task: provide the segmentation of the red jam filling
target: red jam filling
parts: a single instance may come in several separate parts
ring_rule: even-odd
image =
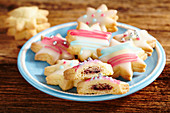
[[[85,69],[83,73],[86,74],[91,74],[98,73],[102,70],[98,67],[90,67],[86,69],[86,71]]]
[[[98,83],[100,84],[92,85],[91,89],[96,90],[111,90],[113,87],[106,83]]]

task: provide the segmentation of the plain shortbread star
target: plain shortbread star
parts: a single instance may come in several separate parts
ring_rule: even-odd
[[[7,18],[6,23],[8,27],[15,27],[16,29],[16,31],[21,31],[25,29],[32,29],[36,28],[37,23],[38,24],[45,23],[49,20],[45,17],[50,13],[46,10],[38,9],[38,7],[34,6],[30,7],[22,7],[15,9],[8,13],[9,17]]]

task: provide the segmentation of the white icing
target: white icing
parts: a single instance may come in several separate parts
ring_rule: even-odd
[[[115,39],[121,42],[122,42],[122,39],[123,37],[126,42],[128,41],[132,41],[134,44],[136,46],[145,50],[148,50],[153,51],[153,48],[146,42],[149,41],[156,41],[156,39],[154,37],[150,36],[146,30],[139,30],[138,33],[139,37],[138,38],[136,34],[135,36],[135,32],[133,30],[129,30],[125,32],[125,33],[114,36]],[[130,36],[131,32],[133,34],[131,38]],[[124,37],[124,35],[127,35],[127,37]],[[139,40],[136,39],[139,38]],[[131,39],[133,40],[128,40]]]
[[[77,60],[59,60],[58,59],[57,64],[50,66],[51,67],[55,68],[55,71],[48,75],[47,76],[46,81],[47,79],[47,83],[54,85],[59,85],[61,88],[65,90],[69,89],[73,87],[73,81],[69,80],[65,80],[63,74],[64,76],[64,71],[68,69],[73,67],[74,66],[78,65],[79,61]],[[63,66],[63,68],[60,67]]]
[[[36,53],[36,55],[44,53],[48,53],[49,55],[53,56],[53,60],[54,62],[60,58],[60,54],[51,49],[43,47],[41,50]]]
[[[87,21],[89,26],[90,26],[96,23],[100,23],[100,25],[102,29],[102,31],[107,31],[106,29],[106,25],[115,24],[116,24],[117,16],[116,18],[117,11],[115,10],[108,10],[107,6],[103,4],[96,10],[93,8],[87,8],[87,13],[85,17],[84,15],[78,18],[78,21],[81,22],[86,23]]]

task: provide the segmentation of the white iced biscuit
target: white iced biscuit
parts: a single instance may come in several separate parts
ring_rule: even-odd
[[[117,10],[108,10],[107,6],[104,4],[102,4],[102,5],[95,10],[95,9],[90,7],[88,8],[87,9],[87,13],[84,15],[78,18],[78,22],[82,22],[90,26],[96,23],[99,23],[102,30],[103,31],[114,32],[118,30],[116,26],[117,23],[116,22],[118,18],[117,14]]]
[[[150,57],[152,55],[153,49],[154,48],[156,47],[156,39],[154,37],[150,36],[146,30],[129,30],[125,32],[125,33],[114,36],[113,38],[119,41],[119,42],[123,42],[123,43],[128,41],[132,41],[134,44],[136,46],[143,49]]]
[[[48,76],[46,78],[47,84],[52,85],[59,85],[62,90],[68,90],[72,88],[73,86],[73,81],[71,80],[65,80],[63,75],[65,70],[66,70],[73,67],[74,66],[78,65],[79,61],[77,60],[59,60],[58,59],[57,64],[50,66],[46,67],[44,73],[44,75]]]

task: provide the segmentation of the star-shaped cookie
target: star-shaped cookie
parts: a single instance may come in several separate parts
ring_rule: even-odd
[[[134,44],[136,46],[143,49],[149,56],[151,56],[153,51],[153,47],[154,49],[156,45],[156,39],[150,35],[148,33],[146,30],[127,30],[125,33],[114,36],[113,38],[119,41],[119,42],[123,42],[132,41]]]
[[[77,60],[59,60],[58,59],[57,64],[49,66],[47,66],[44,70],[44,75],[48,76],[46,78],[47,84],[52,85],[59,85],[62,90],[67,90],[73,88],[73,82],[75,81],[69,80],[64,79],[64,71],[77,65],[78,65],[79,61]]]
[[[35,35],[39,32],[40,32],[50,27],[50,24],[48,23],[44,23],[42,24],[38,24],[35,29],[27,29],[17,32],[19,31],[16,31],[15,27],[8,28],[7,35],[10,36],[14,36],[15,38],[15,40],[29,39]]]
[[[70,53],[74,55],[78,55],[78,59],[79,57],[80,61],[82,61],[86,60],[89,57],[91,57],[95,59],[98,58],[96,50],[98,48],[106,46],[106,47],[109,46],[109,40],[111,37],[111,33],[109,32],[105,32],[101,31],[101,29],[99,25],[99,23],[94,24],[90,27],[84,23],[80,22],[78,25],[78,30],[74,29],[68,31],[67,34],[66,38],[67,40],[70,44],[68,49],[66,50]]]
[[[36,42],[32,43],[31,48],[32,51],[36,53],[35,56],[35,60],[47,61],[48,63],[52,65],[56,63],[57,60],[62,59],[73,59],[74,57],[74,56],[67,52],[67,49],[69,45],[66,41],[65,37],[64,39],[60,34],[55,35],[57,36],[47,37],[42,37],[41,41]]]
[[[108,10],[107,6],[104,4],[102,4],[102,5],[95,10],[95,9],[90,7],[86,9],[88,10],[87,11],[86,14],[78,18],[78,22],[82,22],[85,23],[90,26],[96,23],[100,23],[100,28],[101,26],[102,31],[114,32],[117,31],[116,22],[118,18],[117,14],[117,10]]]
[[[8,13],[9,17],[7,18],[6,23],[8,27],[15,27],[16,31],[21,31],[25,29],[35,29],[37,25],[38,24],[47,23],[48,19],[45,17],[50,13],[46,10],[38,9],[38,7],[34,6],[30,7],[20,7],[11,11]]]
[[[131,43],[130,42],[122,43],[119,42],[113,39],[111,41],[110,47],[104,48],[100,48],[97,50],[99,57],[100,55],[99,59],[104,62],[106,62],[112,65],[114,73],[113,76],[115,78],[119,76],[119,75],[123,77],[125,80],[129,80],[131,81],[133,76],[133,72],[144,72],[146,67],[146,65],[144,61],[143,60],[144,57],[148,57],[147,56],[144,51],[140,48],[136,47]]]

